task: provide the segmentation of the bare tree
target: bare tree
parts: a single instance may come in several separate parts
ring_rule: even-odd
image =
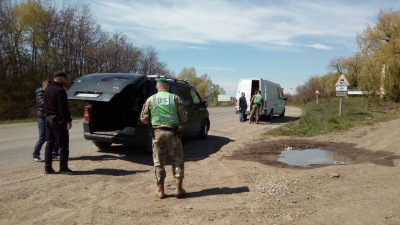
[[[118,72],[174,75],[167,68],[167,64],[159,60],[158,54],[154,48],[148,47],[142,49],[133,45],[123,33],[110,34],[102,30],[92,17],[88,5],[77,5],[66,2],[61,2],[49,0],[35,1],[0,0],[0,105],[0,119],[8,119],[26,117],[30,110],[25,110],[20,106],[25,106],[33,109],[33,102],[31,97],[38,86],[44,79],[48,79],[55,70],[64,70],[74,79],[86,74],[100,72]],[[14,107],[16,103],[20,107]]]

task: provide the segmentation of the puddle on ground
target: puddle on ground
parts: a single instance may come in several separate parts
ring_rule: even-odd
[[[229,158],[235,160],[242,160],[258,162],[263,164],[280,167],[293,167],[297,169],[301,169],[305,168],[310,169],[323,166],[355,164],[364,163],[372,163],[376,165],[394,167],[399,164],[394,161],[400,160],[400,156],[388,151],[373,151],[362,148],[356,148],[355,144],[338,142],[321,142],[309,140],[302,140],[280,139],[279,140],[263,141],[250,144],[234,152],[232,156],[226,156]]]
[[[299,150],[291,149],[289,150],[284,150],[279,154],[269,154],[265,155],[267,160],[272,160],[287,164],[291,166],[310,167],[317,165],[324,165],[351,164],[352,162],[351,158],[331,151],[320,149],[311,149]]]

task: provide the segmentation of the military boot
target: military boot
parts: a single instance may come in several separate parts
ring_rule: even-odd
[[[164,181],[159,181],[161,182],[157,182],[157,187],[155,193],[158,198],[162,199],[166,197],[166,195],[164,191]]]
[[[255,123],[258,124],[259,124],[258,119],[256,119]]]
[[[179,179],[176,179],[176,197],[179,198],[183,197],[186,193],[184,189],[182,187],[183,180]]]

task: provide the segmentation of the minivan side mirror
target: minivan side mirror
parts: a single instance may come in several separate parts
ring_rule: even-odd
[[[208,102],[207,101],[203,101],[203,105],[206,107],[208,107]]]

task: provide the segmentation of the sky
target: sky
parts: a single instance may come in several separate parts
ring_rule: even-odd
[[[329,62],[336,57],[352,57],[357,51],[356,35],[361,34],[368,25],[373,27],[377,20],[377,16],[380,10],[400,11],[400,0],[394,0],[276,0],[129,0],[82,0],[82,4],[89,4],[93,18],[101,25],[102,29],[113,33],[119,32],[127,36],[129,41],[139,48],[152,47],[158,52],[160,61],[166,63],[168,69],[177,75],[185,68],[195,67],[197,76],[208,74],[214,84],[218,84],[232,97],[236,96],[237,86],[241,78],[262,78],[279,84],[285,89],[285,93],[295,93],[295,88],[306,83],[313,76],[322,76],[330,71]]]

